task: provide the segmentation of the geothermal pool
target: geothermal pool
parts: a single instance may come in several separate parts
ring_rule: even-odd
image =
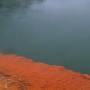
[[[32,58],[49,64],[62,65],[75,70],[78,71],[86,73],[90,73],[90,1],[88,0],[22,0],[18,1],[14,0],[1,0],[0,3],[0,52],[3,53],[12,53]]]

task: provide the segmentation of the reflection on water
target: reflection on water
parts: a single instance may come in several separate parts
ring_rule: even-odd
[[[11,8],[16,7],[17,8],[22,6],[23,8],[25,6],[26,7],[31,4],[33,4],[33,2],[42,2],[44,0],[0,0],[0,8],[5,8],[3,7],[7,8]]]
[[[25,56],[40,60],[47,63],[52,64],[63,65],[74,69],[78,71],[89,73],[90,73],[90,25],[90,0],[0,0],[0,51],[6,53],[14,53]]]
[[[39,3],[44,1],[42,0],[0,0],[0,15],[1,13],[5,13],[5,14],[13,12],[19,9],[24,9],[28,8],[29,5],[29,8],[31,4],[32,5],[34,3]]]

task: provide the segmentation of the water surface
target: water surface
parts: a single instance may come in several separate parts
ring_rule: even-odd
[[[63,65],[74,70],[86,73],[90,73],[90,0],[16,0],[1,0],[0,3],[0,52],[9,53],[13,53],[24,56],[33,58],[49,64]]]

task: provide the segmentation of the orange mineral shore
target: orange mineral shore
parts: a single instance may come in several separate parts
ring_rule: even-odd
[[[71,70],[67,69],[62,66],[58,66],[45,64],[44,63],[36,62],[33,60],[19,56],[13,55],[7,55],[1,54],[0,57],[0,90],[90,90],[90,75],[86,74],[80,74],[79,72],[75,72]]]

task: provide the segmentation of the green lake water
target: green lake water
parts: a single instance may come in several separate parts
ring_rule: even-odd
[[[26,56],[45,63],[59,65],[63,65],[68,68],[72,69],[76,71],[79,71],[83,73],[90,73],[90,0],[0,0],[0,52],[7,53],[13,53],[19,55]]]

